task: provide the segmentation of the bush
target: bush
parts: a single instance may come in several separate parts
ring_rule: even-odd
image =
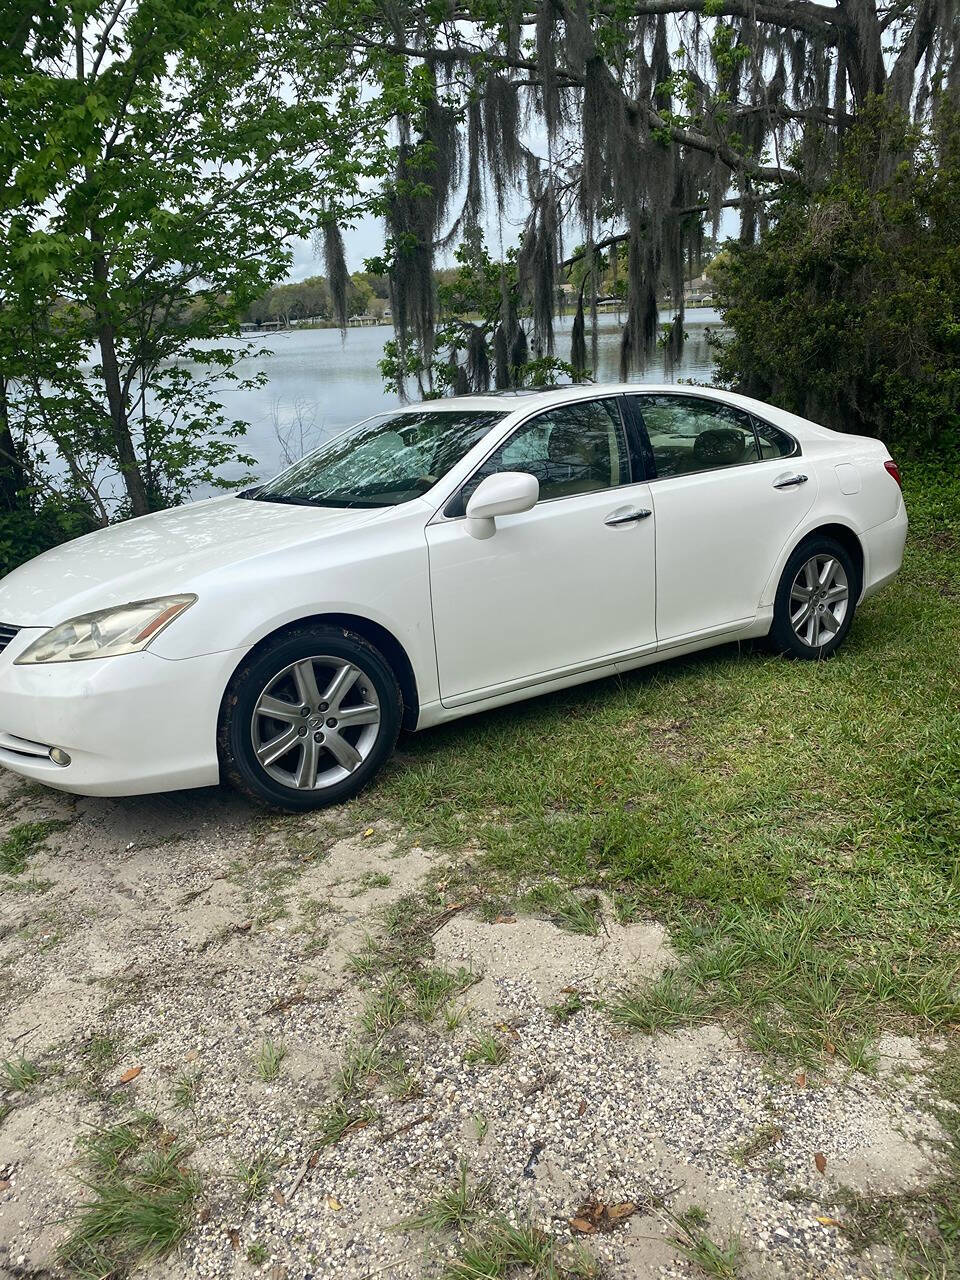
[[[73,508],[48,503],[36,511],[28,508],[11,511],[0,510],[0,578],[25,561],[56,545],[90,531],[95,527],[91,513],[81,507]]]
[[[955,454],[960,447],[960,135],[955,118],[942,111],[936,126],[921,130],[908,127],[875,103],[847,136],[835,177],[819,192],[788,191],[773,209],[773,224],[757,245],[731,245],[712,273],[729,336],[719,339],[719,381],[836,429],[880,437],[907,453]]]

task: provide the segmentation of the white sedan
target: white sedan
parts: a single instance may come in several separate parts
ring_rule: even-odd
[[[779,650],[799,658],[825,658],[844,640],[858,603],[892,579],[901,565],[907,526],[897,469],[880,441],[832,431],[755,400],[712,389],[623,385],[450,398],[383,413],[341,433],[267,484],[109,527],[47,552],[0,580],[0,763],[25,777],[80,794],[121,795],[229,782],[262,804],[296,811],[342,801],[370,781],[392,753],[400,728],[416,729],[724,642],[768,635]]]

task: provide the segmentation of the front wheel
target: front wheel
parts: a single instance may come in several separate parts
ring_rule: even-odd
[[[218,739],[222,776],[255,803],[293,813],[344,802],[366,786],[385,764],[395,746],[401,722],[402,700],[397,681],[388,663],[373,645],[356,633],[329,626],[309,626],[286,633],[252,656],[234,675],[222,702]]]
[[[804,659],[817,659],[829,656],[843,641],[852,623],[859,591],[859,576],[850,555],[842,545],[829,537],[814,535],[799,545],[787,561],[777,592],[770,638],[776,648],[785,654]]]

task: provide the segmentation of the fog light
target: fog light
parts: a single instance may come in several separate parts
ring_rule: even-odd
[[[62,767],[70,766],[71,760],[70,755],[65,751],[57,747],[50,748],[49,757],[53,762]]]

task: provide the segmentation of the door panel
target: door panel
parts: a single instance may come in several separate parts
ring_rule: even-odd
[[[814,503],[817,487],[816,473],[798,456],[789,456],[796,445],[791,438],[768,429],[758,440],[751,417],[732,407],[703,398],[651,395],[636,397],[648,435],[658,477],[651,487],[657,528],[657,631],[660,645],[694,633],[755,618],[764,588],[785,544]]]
[[[650,486],[637,484],[540,503],[529,512],[497,519],[495,536],[482,542],[468,535],[463,519],[429,525],[427,532],[440,687],[442,700],[567,667],[589,663],[605,656],[655,643],[654,518],[606,524],[608,516],[620,520],[630,509],[651,509]]]
[[[447,515],[462,515],[467,500],[482,478],[500,471],[519,470],[537,477],[541,501],[529,512],[497,519],[494,537],[481,541],[471,538],[462,519],[437,522],[427,528],[434,621],[441,699],[448,700],[500,685],[521,683],[549,672],[595,663],[609,655],[655,644],[655,542],[649,485],[633,482],[633,465],[617,397],[599,397],[556,407],[527,419],[481,467],[446,509]]]

